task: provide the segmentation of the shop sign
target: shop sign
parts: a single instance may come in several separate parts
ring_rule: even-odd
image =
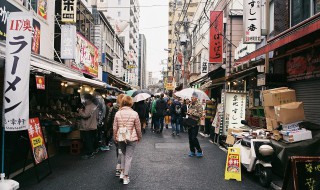
[[[36,76],[36,85],[37,89],[45,90],[45,77],[43,76]]]
[[[127,65],[127,69],[133,69],[138,67],[135,65]]]
[[[257,76],[257,86],[265,86],[266,84],[266,75],[264,74],[260,74],[258,75]]]
[[[127,54],[128,56],[128,60],[129,62],[134,61],[134,51],[133,50],[129,50]]]
[[[244,27],[244,43],[260,43],[261,41],[261,0],[244,0],[243,5],[244,15],[243,19]]]
[[[62,0],[61,15],[61,21],[65,23],[76,23],[76,18],[77,4],[77,0]]]
[[[38,164],[47,159],[48,158],[47,149],[46,151],[45,141],[43,136],[42,131],[39,120],[39,118],[30,118],[29,120],[29,124],[28,133],[33,154],[35,163]]]
[[[229,146],[228,151],[226,163],[225,172],[225,178],[226,180],[235,179],[238,181],[241,181],[241,170],[240,153],[240,148],[230,147]]]
[[[72,25],[61,25],[61,56],[60,54],[61,59],[75,59],[75,55],[76,39],[76,26]]]
[[[32,40],[31,51],[36,54],[40,54],[40,33],[41,35],[40,23],[34,19],[33,20],[33,33]]]
[[[114,59],[113,64],[113,75],[117,76],[115,77],[120,77],[124,76],[122,75],[122,71],[121,67],[122,69],[122,64],[120,63],[122,63],[120,59]]]
[[[208,63],[206,62],[202,62],[201,67],[201,74],[204,75],[208,73]]]
[[[37,12],[39,16],[46,20],[47,20],[47,0],[38,0]]]
[[[77,33],[76,54],[76,58],[71,67],[76,70],[78,70],[86,74],[96,77],[98,76],[98,55],[99,57],[98,49],[90,42],[84,37],[81,34]]]
[[[1,1],[0,10],[0,40],[6,41],[6,26],[8,22],[8,17],[11,12],[19,12],[20,10],[16,7],[11,4],[7,1]]]
[[[169,90],[173,90],[174,88],[172,83],[167,83],[166,85],[166,89]]]
[[[11,12],[8,18],[7,32],[6,49],[6,62],[4,84],[4,122],[6,131],[14,131],[25,130],[28,128],[29,112],[29,88],[30,70],[31,48],[32,24],[33,21],[31,13],[15,12]]]
[[[315,48],[310,51],[306,52],[305,52],[292,58],[288,60],[286,65],[287,75],[287,80],[290,81],[296,81],[310,79],[315,78],[319,78],[320,76],[320,52],[319,48]]]
[[[210,14],[210,27],[210,35],[209,54],[209,62],[212,63],[223,63],[223,34],[222,36],[223,30],[223,11],[211,11]]]
[[[240,128],[238,127],[242,126],[241,121],[245,119],[246,98],[246,94],[244,93],[239,93],[228,92],[225,96],[225,105],[224,124],[225,128],[224,129],[225,134],[229,127],[230,128]]]

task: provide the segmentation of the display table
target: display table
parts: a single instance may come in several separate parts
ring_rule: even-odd
[[[278,141],[272,140],[271,141],[274,146],[276,154],[276,158],[272,163],[272,168],[273,172],[281,177],[284,177],[284,173],[290,156],[319,156],[320,154],[320,127],[319,130],[312,130],[312,139],[299,142],[291,143],[286,143],[282,141]]]

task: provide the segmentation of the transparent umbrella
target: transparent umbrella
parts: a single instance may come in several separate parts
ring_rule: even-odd
[[[200,90],[191,88],[187,88],[185,89],[184,89],[175,93],[175,95],[181,98],[186,99],[192,99],[190,98],[194,95],[193,94],[197,96],[199,100],[210,100],[210,99],[206,93]]]
[[[151,97],[151,95],[146,93],[140,93],[136,95],[133,99],[134,102],[138,102],[143,101],[150,97]]]

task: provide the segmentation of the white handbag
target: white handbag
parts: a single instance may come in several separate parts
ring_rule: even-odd
[[[129,120],[131,116],[129,116],[128,120],[125,122],[124,122],[122,127],[119,127],[118,132],[118,140],[119,142],[123,142],[127,143],[126,142],[131,140],[131,136],[130,132],[127,128],[127,123]],[[122,119],[121,113],[120,111],[121,121]]]

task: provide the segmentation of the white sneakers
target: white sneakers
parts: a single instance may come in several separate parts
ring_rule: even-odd
[[[130,180],[128,176],[127,178],[123,178],[123,184],[125,185],[129,184]]]
[[[120,175],[120,179],[124,179],[124,175],[125,176],[122,172]]]

